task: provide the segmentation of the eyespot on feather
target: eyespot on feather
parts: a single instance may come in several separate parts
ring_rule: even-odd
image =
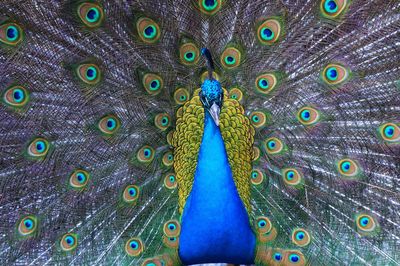
[[[162,90],[164,86],[163,79],[158,75],[154,73],[147,73],[142,76],[142,84],[146,91],[149,95],[158,95]]]
[[[269,218],[262,216],[258,217],[257,217],[255,221],[255,227],[258,235],[259,234],[265,234],[271,231],[273,227],[271,222],[269,219]]]
[[[32,215],[27,215],[29,216],[26,216],[19,220],[18,227],[17,227],[19,235],[24,237],[31,236],[37,231],[37,225],[38,221],[36,217]]]
[[[309,243],[310,245],[311,239],[310,235],[305,229],[301,228],[297,228],[292,231],[292,233],[291,238],[293,243],[298,246],[303,247],[307,246]]]
[[[171,117],[169,114],[165,113],[160,113],[155,116],[154,121],[155,126],[162,131],[164,131],[166,130],[170,127],[171,123]]]
[[[148,145],[145,145],[137,151],[137,155],[136,157],[138,161],[142,163],[147,163],[145,164],[152,162],[155,156],[155,149]]]
[[[69,180],[69,184],[73,189],[80,190],[86,187],[89,181],[90,177],[90,173],[82,169],[77,169],[73,171],[73,172],[70,176]]]
[[[255,82],[256,93],[257,92],[263,95],[267,95],[272,92],[275,88],[277,84],[277,78],[275,74],[271,73],[260,74],[256,79]]]
[[[285,254],[285,251],[280,249],[272,249],[270,255],[271,255],[271,259],[272,263],[278,263],[282,262]]]
[[[79,17],[82,23],[89,28],[95,28],[99,27],[102,23],[105,17],[103,8],[98,4],[93,2],[87,2],[79,5],[77,10],[78,14]]]
[[[355,177],[360,174],[360,169],[358,165],[354,160],[347,158],[340,160],[337,164],[337,169],[339,173],[343,176],[348,177]]]
[[[144,43],[153,44],[160,40],[161,35],[161,31],[159,26],[153,19],[146,17],[140,17],[136,22],[136,29],[139,37],[141,41],[146,42]]]
[[[282,35],[282,23],[276,18],[270,18],[263,21],[263,22],[259,24],[256,30],[258,41],[263,45],[272,45],[279,41]]]
[[[386,142],[389,143],[400,143],[400,128],[397,124],[388,122],[390,123],[385,123],[381,125],[378,129],[379,136]]]
[[[358,231],[361,235],[366,236],[375,234],[378,230],[379,228],[377,220],[372,216],[365,213],[359,213],[361,214],[357,214],[355,220],[357,232]]]
[[[257,129],[262,129],[266,126],[269,119],[270,119],[270,115],[268,113],[260,111],[253,111],[249,116],[250,121],[254,128]]]
[[[8,106],[15,108],[22,108],[28,104],[30,97],[28,90],[24,88],[25,87],[19,85],[15,85],[8,88],[3,94],[3,103],[7,105]]]
[[[181,229],[180,223],[176,220],[169,220],[164,224],[163,231],[165,236],[170,237],[178,237],[180,233]]]
[[[23,41],[24,37],[24,32],[20,25],[16,23],[12,22],[8,22],[1,25],[0,26],[0,42],[8,46],[10,46],[14,47],[18,45]]]
[[[77,248],[78,243],[78,239],[76,234],[69,233],[62,235],[60,242],[60,246],[63,251],[68,252],[72,251]]]
[[[253,169],[253,171],[251,173],[251,183],[254,185],[259,185],[263,182],[264,178],[264,173],[259,169]]]
[[[138,186],[134,185],[128,185],[124,188],[122,197],[124,202],[130,204],[136,203],[140,195],[140,191]]]
[[[179,237],[171,237],[163,236],[163,242],[165,246],[169,248],[176,249],[179,247]]]
[[[50,148],[50,144],[46,139],[41,137],[38,137],[33,140],[32,140],[28,146],[27,151],[27,155],[31,158],[36,160],[40,160],[45,158]]]
[[[173,165],[174,161],[174,156],[172,151],[168,151],[166,152],[165,152],[163,156],[162,161],[163,166],[167,167],[171,167]]]
[[[284,168],[282,171],[282,175],[284,183],[287,185],[291,186],[296,187],[302,184],[302,179],[303,179],[302,175],[297,169],[293,168]]]
[[[284,252],[283,265],[292,266],[302,266],[306,265],[306,261],[304,256],[301,251],[297,250],[287,250]]]
[[[177,88],[174,93],[174,100],[177,105],[182,105],[186,103],[189,99],[190,95],[187,89],[183,88]]]
[[[349,0],[322,0],[320,4],[320,11],[322,16],[326,18],[333,19],[337,18],[344,14],[349,4]]]
[[[171,189],[175,189],[177,186],[177,182],[176,175],[173,173],[169,173],[165,175],[164,180],[164,184],[166,188]]]
[[[319,122],[320,118],[320,114],[318,110],[314,109],[314,108],[309,106],[305,106],[298,111],[296,117],[298,121],[302,124],[306,126],[309,126],[314,125]]]
[[[198,62],[200,58],[200,51],[198,47],[193,41],[189,39],[184,37],[185,38],[182,38],[180,42],[179,53],[180,62],[185,65],[190,66],[196,65]]]
[[[125,252],[126,252],[128,256],[136,257],[140,256],[143,252],[144,250],[144,246],[142,242],[139,238],[132,238],[128,240],[125,245]]]
[[[236,100],[240,103],[242,104],[243,100],[243,91],[242,93],[241,89],[234,87],[236,88],[231,88],[229,91],[229,98],[232,99]]]
[[[220,60],[221,64],[225,69],[230,70],[237,68],[241,63],[242,57],[242,53],[238,48],[234,47],[227,47],[223,52],[221,55]]]
[[[76,68],[76,72],[79,79],[83,82],[88,85],[95,85],[99,83],[101,79],[101,71],[99,67],[95,64],[89,63],[83,63],[85,64],[81,64]]]
[[[347,68],[342,65],[334,63],[333,63],[326,65],[322,72],[321,76],[323,81],[327,84],[332,86],[336,86],[341,84],[345,82],[349,79],[350,75],[350,72]]]
[[[198,6],[200,10],[203,14],[209,15],[213,15],[218,12],[221,8],[223,0],[198,0]]]
[[[119,129],[121,125],[120,119],[115,115],[114,114],[110,114],[102,117],[99,121],[97,126],[101,133],[106,136],[111,136],[115,134]]]
[[[284,150],[284,146],[283,142],[279,139],[275,137],[270,137],[272,138],[268,138],[265,142],[266,152],[270,155],[276,155],[282,153]]]

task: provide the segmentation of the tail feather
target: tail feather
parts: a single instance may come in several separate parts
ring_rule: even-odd
[[[397,210],[400,200],[398,178],[400,171],[398,141],[390,141],[382,135],[382,127],[391,123],[398,128],[400,109],[399,73],[400,69],[398,37],[400,25],[398,1],[351,1],[341,16],[332,18],[321,12],[321,1],[222,1],[221,9],[211,16],[199,6],[199,1],[86,1],[96,3],[104,10],[104,20],[98,26],[90,27],[81,22],[76,10],[82,1],[39,3],[35,1],[18,2],[6,0],[0,4],[1,13],[6,15],[0,24],[12,22],[20,26],[24,34],[20,43],[14,46],[0,43],[0,77],[4,103],[0,107],[0,174],[1,194],[0,257],[10,264],[21,265],[71,264],[140,265],[146,258],[162,258],[174,265],[179,264],[176,249],[163,243],[164,225],[167,221],[180,219],[176,181],[170,178],[175,173],[166,154],[173,148],[168,141],[175,125],[178,108],[193,95],[197,95],[205,65],[204,58],[193,64],[182,62],[182,44],[191,43],[198,49],[208,47],[215,60],[215,76],[229,92],[228,97],[238,97],[256,130],[255,145],[260,151],[260,157],[252,165],[264,177],[257,181],[252,180],[251,223],[266,215],[271,221],[273,229],[262,247],[268,263],[279,250],[300,250],[309,264],[328,265],[396,265],[400,259],[398,254],[400,217]],[[160,27],[159,40],[147,42],[140,37],[136,20],[143,17],[149,18]],[[6,93],[14,86],[24,87],[29,99],[22,105],[7,103]],[[18,224],[28,216],[38,225],[33,237],[25,237],[18,233]],[[68,233],[77,234],[78,248],[68,253],[62,250],[61,239]],[[274,24],[276,39],[268,40],[259,36],[264,22]],[[92,64],[97,67],[95,82],[79,74],[80,67]],[[33,142],[41,139],[48,149],[38,157],[28,153]],[[342,82],[332,82],[325,74],[333,65],[342,77]],[[71,178],[76,178],[77,170],[82,170],[88,180],[75,187],[71,183]],[[235,48],[228,53],[241,63],[233,68],[224,61],[227,48]],[[102,130],[102,118],[115,117],[116,128]],[[298,229],[304,230],[312,239],[306,244],[295,236]],[[143,252],[129,250],[131,240],[144,245]],[[303,120],[302,110],[308,110],[315,121]],[[374,226],[369,232],[360,224],[366,219]],[[155,78],[160,84],[160,90],[149,87]],[[171,121],[161,122],[157,114],[165,114]],[[136,186],[138,190],[130,195],[128,189]],[[158,75],[146,81],[145,74]]]

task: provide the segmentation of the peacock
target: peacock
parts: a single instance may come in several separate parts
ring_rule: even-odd
[[[400,265],[400,2],[396,0],[127,0],[2,0],[0,4],[0,259],[1,265],[116,265],[169,266],[222,263],[233,265]]]

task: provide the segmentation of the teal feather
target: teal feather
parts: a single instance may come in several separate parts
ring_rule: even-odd
[[[194,63],[183,61],[179,51],[186,43],[195,52],[206,46],[214,58],[214,70],[223,88],[241,92],[240,100],[248,117],[255,112],[265,112],[266,122],[255,130],[255,144],[260,150],[260,157],[251,165],[262,177],[261,181],[251,179],[251,208],[245,211],[230,180],[229,195],[243,213],[235,222],[244,231],[257,237],[248,241],[231,236],[232,228],[227,226],[229,233],[206,246],[224,251],[224,240],[244,241],[242,248],[261,252],[267,262],[288,261],[301,253],[309,265],[399,265],[400,257],[399,179],[400,175],[400,95],[399,2],[395,0],[362,0],[204,1],[110,1],[106,0],[36,1],[3,0],[0,4],[0,96],[0,260],[5,265],[140,265],[149,260],[180,265],[172,241],[182,242],[178,235],[168,236],[164,231],[164,225],[171,220],[179,222],[185,237],[197,236],[185,230],[187,218],[178,212],[179,185],[174,168],[162,159],[172,148],[170,137],[177,122],[175,113],[201,85],[201,76],[206,70],[205,59],[195,58]],[[231,44],[241,53],[240,64],[232,70],[219,59]],[[315,123],[305,124],[298,112],[305,107],[313,107],[320,115]],[[211,195],[220,211],[209,216],[220,226],[226,219],[220,197]],[[276,75],[276,83],[273,89],[259,88],[256,81],[267,74]],[[277,137],[283,144],[283,151],[275,154],[269,152],[266,141]],[[138,26],[140,21],[152,24],[159,35],[143,38],[145,29]],[[256,226],[259,217],[267,217],[272,226],[260,230]],[[156,114],[168,114],[169,123],[157,127]],[[218,263],[234,262],[228,257],[214,255],[212,261]],[[305,230],[311,240],[305,245],[297,230]],[[78,69],[96,66],[96,77],[86,69],[80,77]],[[217,3],[216,12],[202,8],[209,2]],[[154,79],[160,80],[155,94],[149,87]],[[83,18],[78,11],[87,12],[93,7],[97,10]],[[156,75],[147,83],[142,81],[148,73]],[[212,232],[215,228],[210,221],[204,225]],[[84,174],[85,180],[79,181],[78,173]],[[278,38],[270,40],[270,30]],[[107,129],[109,117],[114,119]],[[191,198],[203,196],[191,193]],[[136,194],[129,194],[133,187]]]

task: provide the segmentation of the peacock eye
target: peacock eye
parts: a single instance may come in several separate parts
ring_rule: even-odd
[[[86,84],[90,85],[94,85],[99,83],[101,75],[101,74],[100,70],[98,66],[94,64],[89,63],[87,64],[82,64],[78,66],[76,71],[78,76],[80,80]]]
[[[182,88],[177,88],[174,93],[174,100],[176,104],[181,105],[187,102],[189,98],[189,93],[186,89]]]
[[[308,106],[307,106],[300,109],[297,114],[297,120],[304,125],[308,126],[316,124],[319,121],[320,117],[318,110]]]
[[[231,99],[235,99],[236,100],[240,103],[242,103],[243,99],[243,92],[238,88],[231,88],[229,92],[229,95]]]
[[[304,256],[300,251],[296,250],[289,250],[285,252],[285,256],[284,260],[288,262],[288,265],[303,265],[305,264],[305,260]]]
[[[223,52],[220,60],[223,67],[228,70],[233,69],[239,66],[241,62],[241,58],[242,54],[237,48],[233,47],[227,47]]]
[[[70,176],[69,183],[72,188],[75,189],[79,190],[85,187],[88,183],[90,176],[90,175],[87,171],[80,169],[76,169]]]
[[[258,185],[262,183],[264,179],[264,175],[262,171],[258,169],[254,169],[251,174],[251,183],[254,185]]]
[[[66,233],[68,234],[63,235],[60,242],[61,249],[66,252],[69,252],[75,249],[76,249],[77,245],[78,245],[77,236],[76,234]]]
[[[281,35],[281,23],[276,19],[271,18],[266,20],[260,24],[257,28],[257,37],[261,44],[266,45],[271,45],[275,43],[280,39]]]
[[[136,202],[139,197],[140,193],[139,187],[135,185],[129,185],[125,187],[123,193],[123,201],[126,203],[131,204]]]
[[[0,42],[9,46],[16,46],[22,42],[23,38],[23,30],[18,24],[10,22],[2,25],[0,25]]]
[[[144,247],[142,241],[138,238],[132,238],[128,240],[125,245],[125,252],[130,256],[136,257],[142,254]]]
[[[164,235],[168,237],[175,237],[179,236],[181,229],[180,223],[178,221],[174,220],[170,220],[165,223],[163,229]]]
[[[322,0],[321,3],[320,7],[322,16],[333,19],[341,15],[345,10],[349,3],[349,1],[347,0]]]
[[[370,235],[377,231],[378,227],[378,224],[376,220],[370,215],[363,213],[356,215],[356,224],[357,230],[360,234],[365,235]]]
[[[329,85],[334,85],[332,86],[338,85],[348,80],[348,79],[350,75],[348,68],[347,70],[344,66],[337,64],[328,64],[324,69],[322,73],[322,78],[325,83]]]
[[[178,237],[173,237],[163,236],[163,242],[166,247],[174,249],[178,248],[179,244],[179,240]]]
[[[165,113],[160,113],[155,116],[154,121],[155,126],[162,131],[164,131],[168,129],[170,127],[171,123],[171,118],[169,114]]]
[[[260,75],[256,78],[255,84],[256,86],[256,91],[262,94],[266,95],[270,93],[275,87],[277,83],[277,79],[275,75],[271,73],[268,73]]]
[[[162,78],[158,75],[153,73],[148,73],[144,75],[142,79],[142,83],[144,87],[148,94],[152,95],[156,95],[160,93],[162,88],[163,88],[163,82]]]
[[[265,127],[267,123],[267,115],[263,112],[259,111],[255,111],[250,114],[250,121],[253,126],[257,129],[261,129]]]
[[[360,170],[356,162],[353,160],[346,158],[348,159],[343,159],[338,162],[337,165],[338,170],[340,174],[346,177],[354,177],[358,175],[360,171]]]
[[[208,15],[212,15],[219,11],[221,7],[222,3],[222,0],[198,0],[198,4],[201,12]]]
[[[165,167],[169,167],[173,165],[174,161],[173,151],[172,153],[172,151],[168,151],[163,155],[162,162]]]
[[[177,187],[176,177],[175,174],[171,173],[168,173],[164,178],[164,183],[165,187],[169,189],[173,189]]]
[[[301,184],[302,180],[302,176],[300,172],[297,169],[293,168],[286,168],[282,170],[282,175],[284,183],[287,185],[295,187]]]
[[[121,125],[121,123],[119,119],[116,115],[111,114],[103,117],[99,120],[98,125],[97,125],[102,134],[106,136],[111,136],[115,134],[117,132]]]
[[[153,161],[155,154],[155,149],[150,146],[146,145],[144,146],[138,150],[137,155],[136,157],[139,162],[147,164]]]
[[[102,23],[104,19],[104,11],[98,4],[94,3],[82,3],[78,8],[78,14],[81,21],[89,28],[94,28],[99,27]]]
[[[190,40],[186,38],[182,38],[181,43],[179,50],[180,58],[180,62],[185,65],[191,66],[197,64],[200,58],[200,52],[198,47],[195,43]]]
[[[300,228],[293,230],[291,238],[292,238],[292,242],[298,246],[302,247],[306,246],[311,242],[311,238],[309,233],[304,229]]]
[[[17,85],[18,86],[13,86],[9,88],[4,92],[3,97],[3,102],[7,105],[11,107],[20,108],[24,107],[29,101],[29,93],[24,87]]]
[[[272,137],[272,138],[267,139],[265,143],[266,143],[266,150],[269,155],[275,155],[281,153],[283,150],[284,146],[281,140],[277,139],[279,138]]]
[[[400,128],[397,124],[393,123],[383,123],[378,129],[379,134],[381,138],[385,141],[389,143],[395,143],[400,142]]]
[[[36,231],[37,227],[37,218],[34,216],[32,214],[21,219],[18,225],[18,233],[22,236],[29,236],[33,234]]]
[[[265,234],[271,231],[272,229],[272,224],[268,217],[260,216],[262,217],[258,217],[255,221],[255,226],[258,234]]]
[[[151,43],[155,43],[160,39],[161,33],[159,25],[152,19],[146,17],[142,17],[138,19],[136,23],[136,27],[139,37],[143,42],[151,44]]]
[[[28,155],[33,159],[45,159],[43,158],[47,155],[50,146],[48,141],[45,139],[40,137],[35,139],[29,144],[28,149]]]

